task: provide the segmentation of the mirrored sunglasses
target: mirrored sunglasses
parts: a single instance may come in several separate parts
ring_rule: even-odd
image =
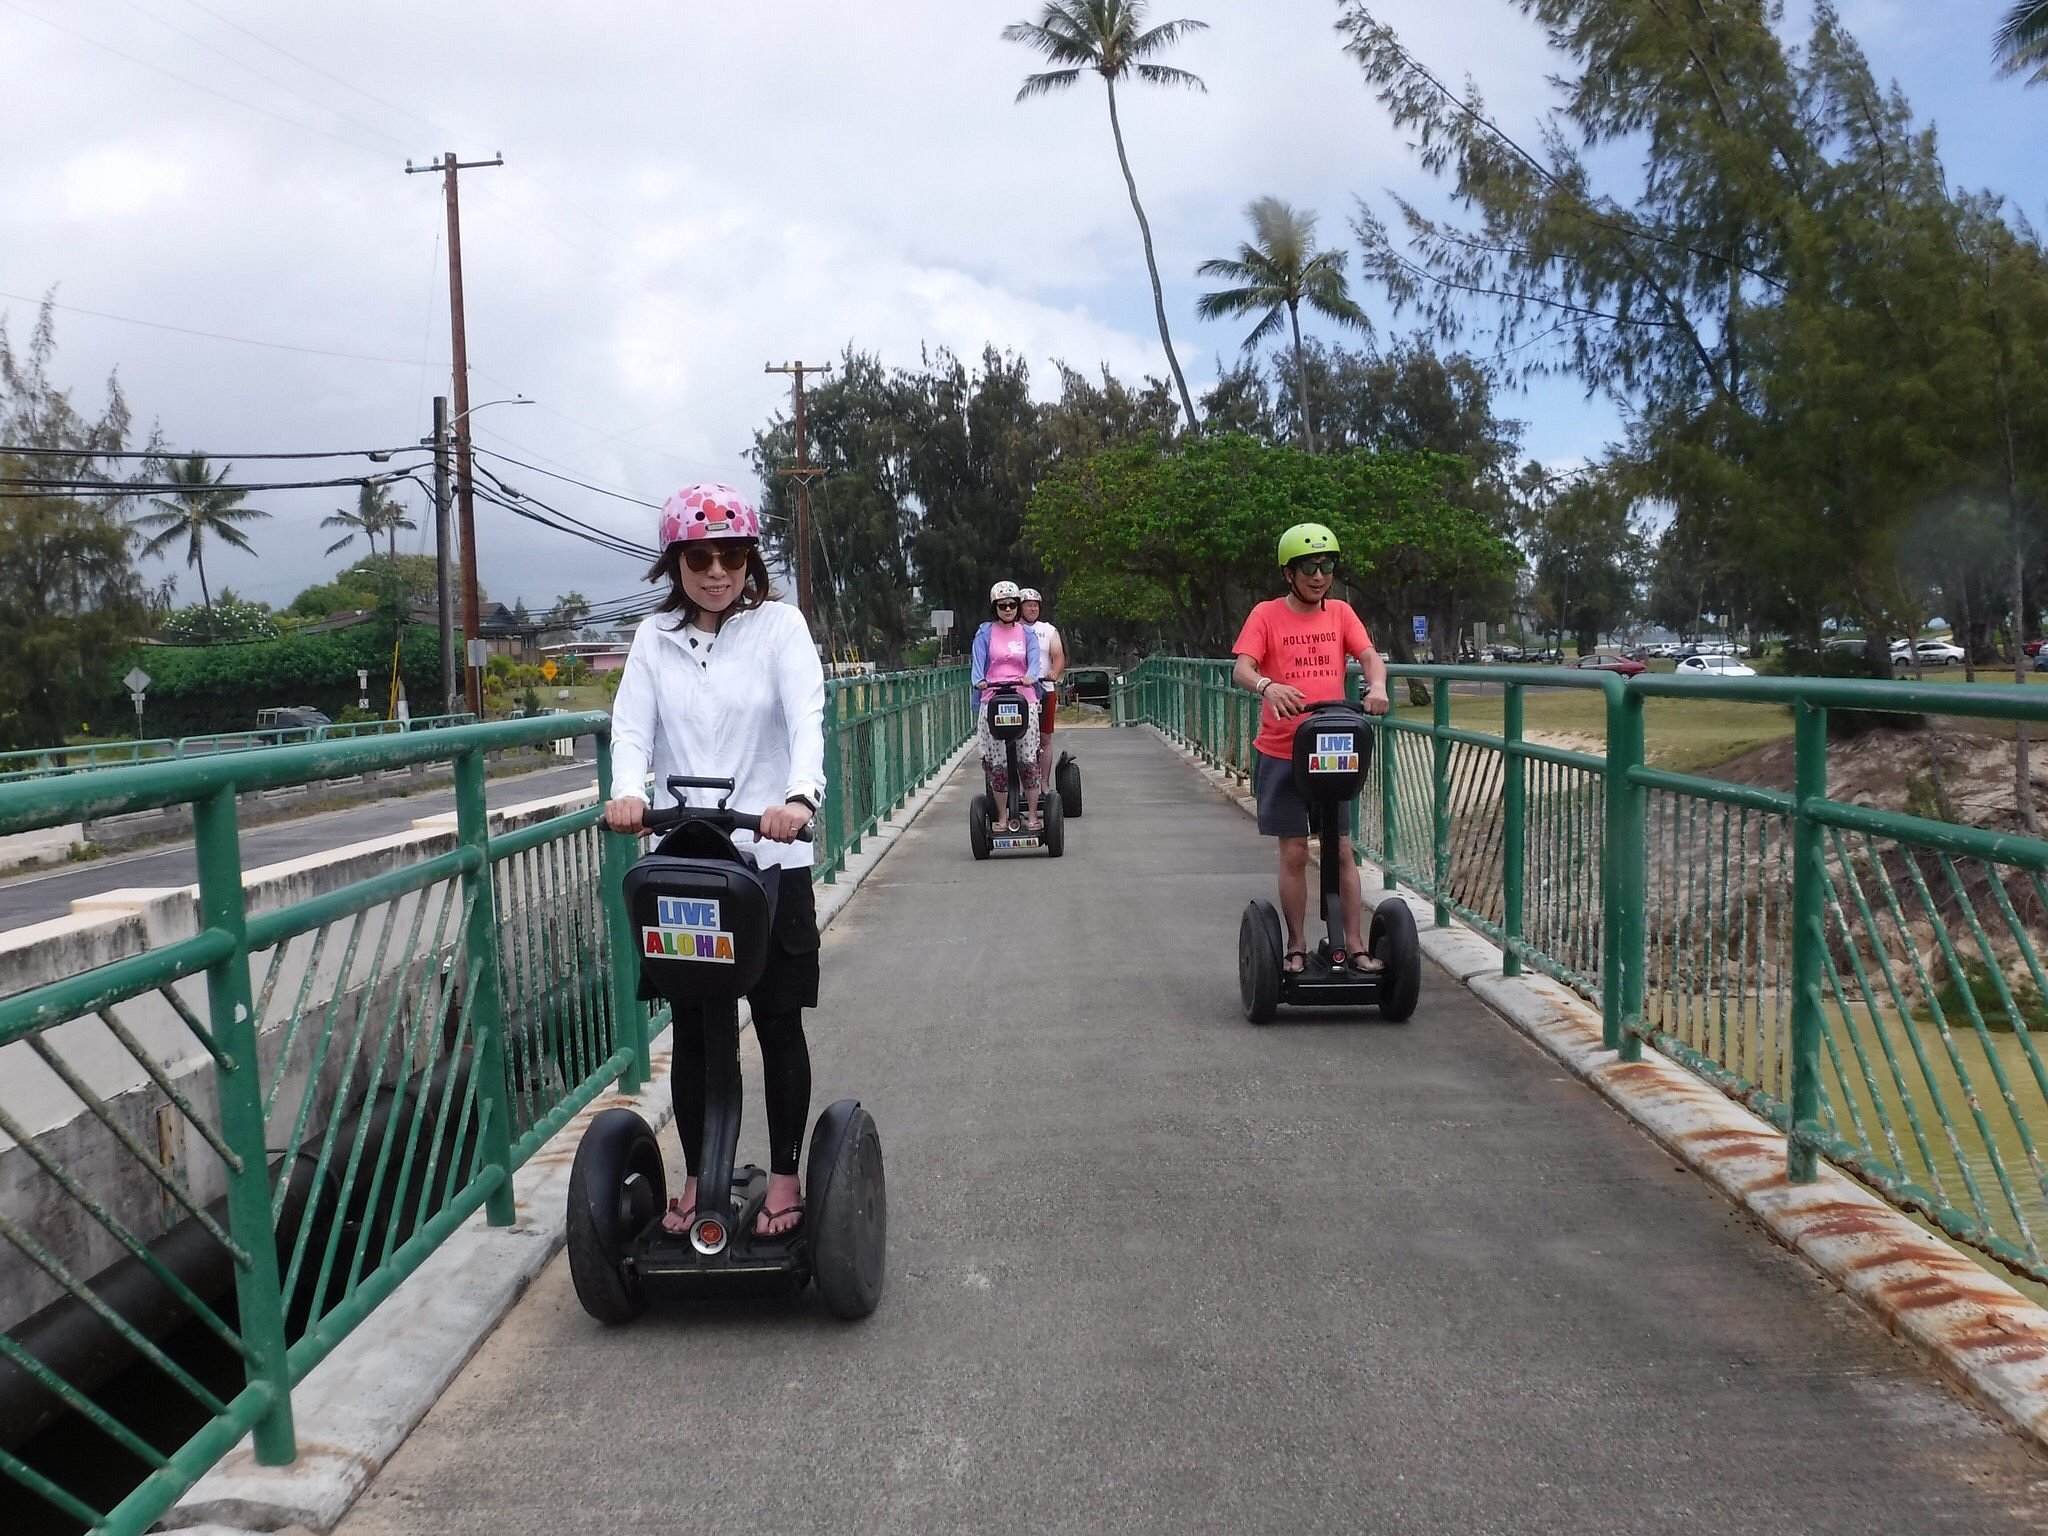
[[[715,559],[727,572],[740,572],[747,568],[751,553],[750,547],[728,545],[714,546],[702,543],[684,545],[682,560],[692,572],[701,574],[709,570]]]
[[[1326,556],[1300,558],[1293,563],[1293,568],[1304,575],[1334,575],[1337,568],[1336,557]]]

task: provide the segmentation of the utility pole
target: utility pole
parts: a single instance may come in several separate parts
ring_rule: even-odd
[[[452,567],[449,400],[446,396],[436,396],[433,403],[433,443],[435,455],[435,512],[438,621],[443,713],[456,713],[458,696],[454,636],[454,613]]]
[[[832,365],[811,365],[798,361],[792,364],[765,366],[765,373],[794,375],[794,424],[797,463],[779,470],[780,474],[794,479],[796,483],[797,507],[795,536],[797,556],[796,565],[798,605],[808,624],[813,620],[809,492],[810,481],[823,475],[823,469],[810,465],[807,452],[805,377],[807,373],[823,374],[830,371]]]
[[[487,161],[461,162],[451,150],[438,161],[418,166],[407,161],[407,175],[438,171],[443,175],[448,233],[456,470],[459,511],[466,691],[468,710],[482,718],[481,665],[475,655],[479,624],[471,455],[468,424],[469,404],[458,202],[459,172],[466,169],[502,166],[502,153]]]

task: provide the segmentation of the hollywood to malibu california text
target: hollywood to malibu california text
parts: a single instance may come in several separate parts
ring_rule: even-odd
[[[657,898],[657,926],[642,927],[643,953],[646,957],[720,963],[734,963],[732,935],[720,929],[720,909],[717,900],[670,897]]]

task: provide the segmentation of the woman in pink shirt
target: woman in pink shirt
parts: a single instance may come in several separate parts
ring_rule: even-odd
[[[979,752],[988,769],[995,800],[995,824],[1011,831],[1041,831],[1043,823],[1039,811],[1037,685],[1043,669],[1036,633],[1020,619],[1021,601],[1018,584],[1004,579],[991,588],[991,620],[980,625],[973,643],[972,681]],[[1012,817],[1005,746],[991,735],[986,706],[990,690],[985,684],[1017,683],[1026,702],[1027,733],[1016,745],[1027,815],[1022,824]]]

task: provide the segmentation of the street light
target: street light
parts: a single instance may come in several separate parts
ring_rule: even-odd
[[[435,397],[433,436],[421,441],[435,450],[436,476],[437,587],[444,710],[455,711],[455,677],[452,576],[449,552],[449,451],[453,429],[480,410],[497,405],[538,403],[525,396],[509,397],[472,406],[450,418],[447,413],[447,397]],[[478,635],[478,605],[470,446],[466,430],[453,436],[457,460],[463,595],[464,673],[471,712],[482,715],[482,690],[473,653]]]

